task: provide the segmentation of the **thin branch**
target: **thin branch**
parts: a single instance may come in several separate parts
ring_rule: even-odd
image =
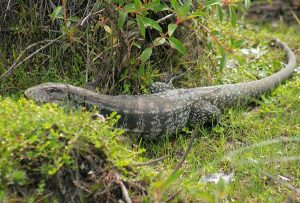
[[[241,165],[252,165],[253,163],[258,164],[265,164],[278,163],[287,162],[300,161],[300,156],[292,156],[288,157],[282,157],[275,159],[272,160],[268,159],[254,160],[250,160],[235,162]]]
[[[61,37],[61,36],[53,40],[46,40],[32,44],[25,48],[15,61],[12,66],[9,67],[7,71],[6,71],[0,76],[0,80],[3,80],[10,76],[13,72],[15,70],[22,64],[26,61],[33,57],[34,56],[38,53],[46,48],[55,42],[57,42]],[[47,44],[38,49],[34,52],[19,62],[19,61],[24,53],[28,50],[40,44],[45,43],[45,42],[49,42]]]
[[[280,143],[285,142],[291,142],[293,141],[300,142],[300,138],[299,138],[295,136],[293,137],[280,137],[264,141],[247,146],[240,148],[236,150],[231,151],[229,154],[222,158],[225,159],[231,159],[235,156],[247,150],[256,148],[261,147],[268,145]]]
[[[84,17],[80,24],[80,26],[83,26],[84,25],[87,20],[88,22],[88,18],[89,19],[91,15],[95,15],[104,11],[106,9],[102,9],[99,11],[92,13],[93,7],[92,9],[86,17]]]
[[[49,193],[48,194],[44,196],[39,199],[38,199],[34,202],[38,203],[42,202],[49,197],[53,195],[53,193],[51,192]]]
[[[169,198],[166,200],[166,203],[170,202],[183,190],[181,189],[179,190]]]
[[[258,171],[272,180],[276,183],[276,182],[282,185],[283,185],[291,190],[292,190],[298,194],[300,194],[300,190],[291,184],[278,178],[277,178],[274,176],[258,168],[257,169]]]
[[[169,156],[167,155],[160,157],[156,159],[151,160],[146,162],[134,164],[133,166],[141,166],[152,165],[157,163],[167,158]]]
[[[204,32],[205,30],[207,34],[209,34],[214,41],[227,51],[230,52],[234,52],[234,50],[229,47],[228,47],[215,36],[213,35],[210,29],[201,23],[198,22],[201,27],[204,28]]]
[[[117,181],[116,179],[117,184],[119,184],[121,188],[123,197],[126,203],[132,203],[131,199],[130,199],[128,191],[122,180],[121,180],[119,175],[117,172],[116,175]]]
[[[172,174],[176,173],[182,165],[186,159],[186,158],[190,151],[192,147],[194,141],[197,134],[197,130],[199,125],[197,124],[195,127],[194,132],[193,130],[192,136],[189,143],[188,148],[187,148],[185,153],[184,154],[184,155],[181,160],[176,166],[173,171]]]
[[[157,20],[156,22],[159,23],[164,21],[174,16],[175,14],[176,13],[171,13],[173,14],[170,14],[162,18]]]
[[[8,9],[9,11],[10,9],[11,0],[8,0],[8,2],[5,12],[3,21],[5,21],[7,13]]]
[[[186,71],[178,75],[173,77],[169,80],[168,84],[173,85],[173,81],[178,79],[184,75],[191,70],[194,66],[190,66]]]
[[[91,69],[91,58],[89,44],[89,34],[88,29],[89,31],[89,24],[86,32],[86,38],[87,42],[86,45],[87,43],[86,49],[87,53],[86,68],[86,81],[85,81],[87,84],[88,80],[89,72]]]
[[[91,12],[81,21],[80,26],[83,26],[86,21],[88,20],[92,13]]]
[[[51,0],[49,0],[49,3],[52,9],[56,9],[54,8],[56,7]]]

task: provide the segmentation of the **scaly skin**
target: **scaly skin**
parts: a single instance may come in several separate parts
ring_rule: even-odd
[[[123,95],[115,96],[98,94],[88,90],[70,85],[57,83],[46,83],[27,89],[25,92],[26,97],[34,100],[38,102],[49,102],[62,103],[69,102],[76,105],[82,105],[90,108],[95,105],[103,115],[116,111],[121,117],[118,125],[134,133],[138,133],[147,136],[156,137],[167,132],[174,133],[176,129],[180,129],[188,123],[198,123],[203,124],[211,121],[212,119],[219,120],[220,113],[219,108],[221,109],[247,103],[250,99],[257,98],[273,89],[290,76],[291,76],[296,65],[296,59],[294,54],[286,44],[279,41],[275,40],[287,53],[288,63],[285,68],[270,76],[259,80],[242,83],[184,89],[173,89],[149,95],[143,95],[131,96]]]

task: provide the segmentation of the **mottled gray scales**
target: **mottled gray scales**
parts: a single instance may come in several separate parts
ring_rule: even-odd
[[[175,88],[172,83],[169,84],[161,82],[154,82],[156,83],[152,83],[150,88],[152,93],[157,93],[166,91],[175,89]]]
[[[130,96],[124,95],[114,96],[98,94],[83,88],[57,83],[46,83],[27,89],[25,92],[26,97],[34,100],[40,102],[68,103],[76,106],[81,105],[91,108],[94,106],[99,109],[101,114],[109,114],[114,111],[120,115],[119,126],[127,129],[133,133],[137,133],[147,137],[155,138],[167,132],[172,133],[190,123],[198,123],[202,124],[209,123],[213,121],[219,122],[220,114],[220,109],[226,108],[249,102],[252,98],[257,98],[271,90],[292,75],[296,65],[296,59],[294,54],[286,44],[276,40],[276,43],[287,52],[288,64],[280,71],[268,77],[258,80],[249,82],[214,86],[208,87],[200,87],[188,89],[174,89],[172,84],[159,83],[154,83],[152,88],[155,94]]]
[[[194,124],[199,123],[199,122],[204,124],[207,122],[211,121],[211,123],[215,123],[215,124],[220,122],[220,111],[217,107],[213,105],[209,102],[204,100],[199,100],[201,101],[196,101],[193,105],[191,111],[189,115],[189,122]]]

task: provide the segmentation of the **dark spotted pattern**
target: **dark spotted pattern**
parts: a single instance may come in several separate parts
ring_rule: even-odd
[[[124,95],[114,96],[98,94],[83,88],[57,83],[46,83],[27,89],[25,92],[26,97],[34,100],[38,102],[48,102],[63,103],[68,102],[75,105],[82,105],[88,108],[95,106],[100,110],[101,114],[108,114],[115,111],[122,116],[118,124],[134,133],[142,134],[144,136],[156,137],[167,132],[172,133],[185,126],[188,122],[195,123],[203,123],[210,122],[212,119],[218,122],[220,114],[219,108],[225,108],[248,102],[252,98],[258,98],[263,94],[271,90],[278,85],[292,74],[296,65],[296,61],[294,53],[285,44],[277,40],[276,41],[287,53],[288,59],[288,63],[284,69],[270,76],[263,79],[249,82],[207,87],[200,87],[188,89],[175,89],[169,90],[170,86],[160,83],[161,87],[157,89],[159,93],[148,95],[128,96]]]
[[[150,88],[152,93],[156,93],[163,92],[168,90],[172,90],[176,88],[172,85],[172,83],[169,84],[160,82],[154,82],[156,83],[152,83]]]

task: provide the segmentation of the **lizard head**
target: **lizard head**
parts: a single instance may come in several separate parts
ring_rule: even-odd
[[[27,89],[24,94],[29,99],[31,99],[37,102],[45,103],[47,102],[56,103],[60,103],[67,100],[68,98],[68,90],[67,86],[63,84],[53,83],[44,83]]]

